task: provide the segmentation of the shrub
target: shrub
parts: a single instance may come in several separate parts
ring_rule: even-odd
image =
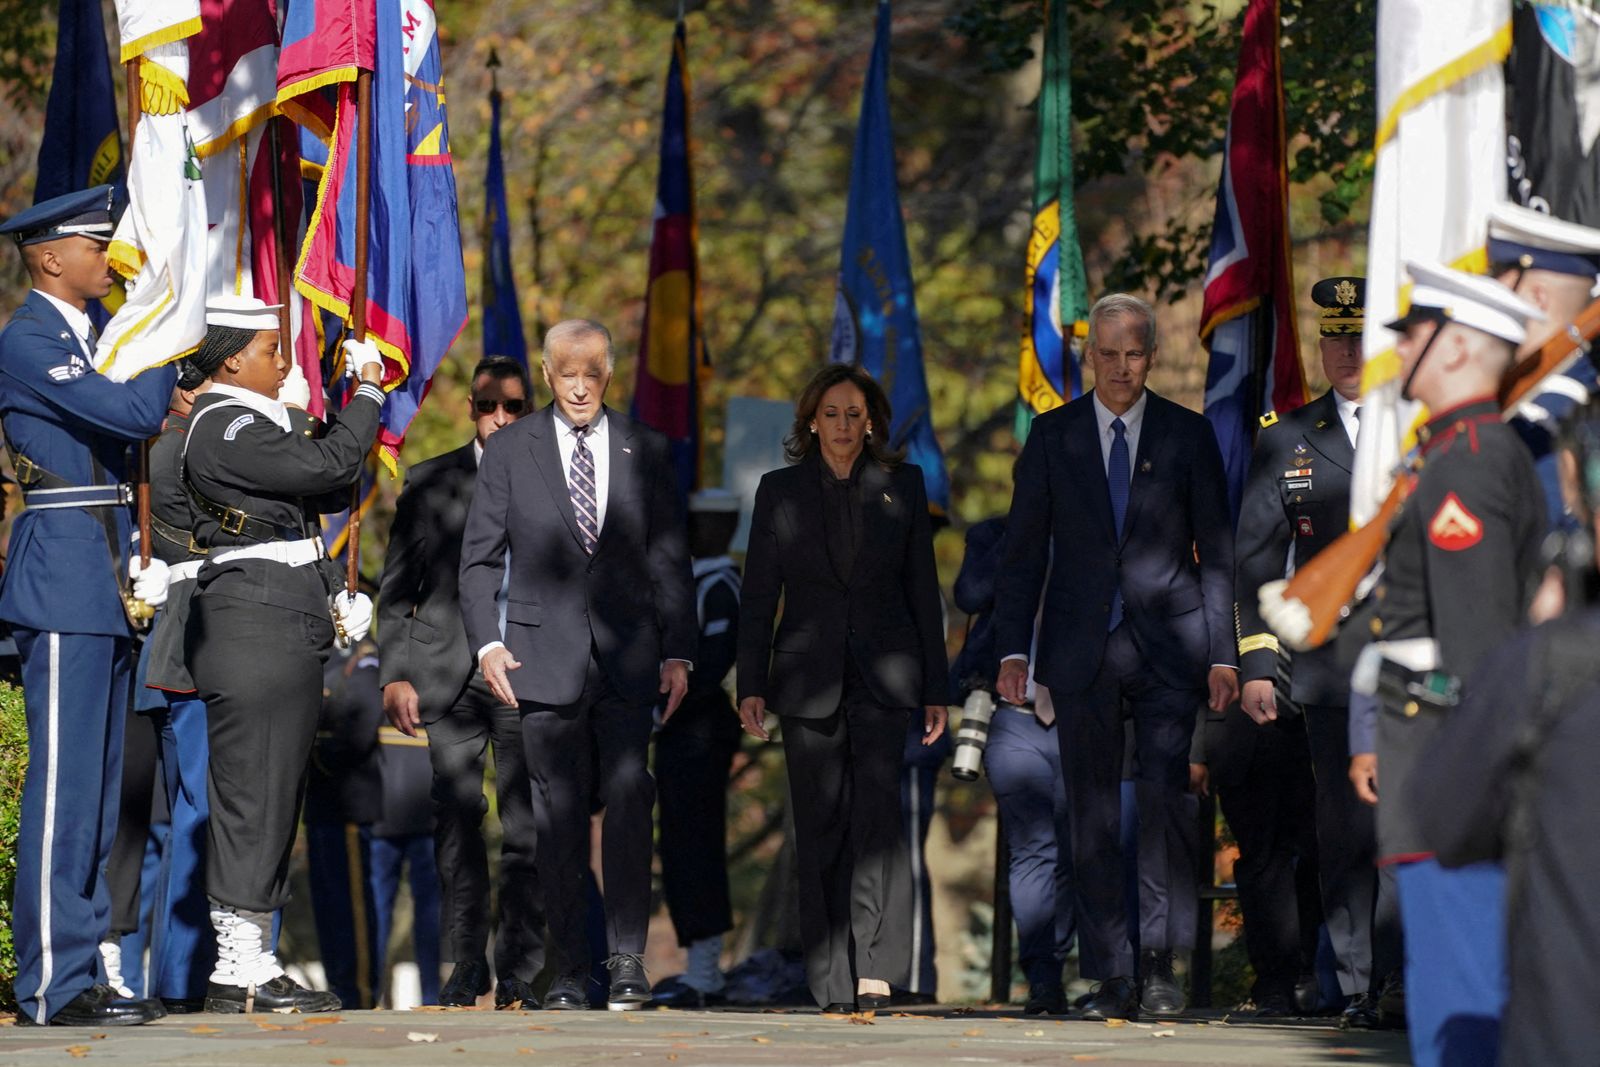
[[[21,689],[0,681],[0,1009],[13,1010],[12,982],[16,972],[13,938],[12,902],[17,860],[17,845],[23,783],[27,764],[26,723]]]

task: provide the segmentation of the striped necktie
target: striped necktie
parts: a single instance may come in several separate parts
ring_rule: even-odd
[[[575,443],[568,479],[570,494],[585,553],[592,555],[596,548],[599,530],[598,523],[597,496],[593,458],[585,439],[591,427],[586,425],[572,427]]]

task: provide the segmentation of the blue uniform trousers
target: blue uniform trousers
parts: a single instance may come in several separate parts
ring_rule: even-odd
[[[368,1009],[375,1006],[379,983],[376,916],[370,872],[371,831],[369,825],[312,822],[304,826],[313,914],[328,988],[338,996],[346,1009]]]
[[[157,941],[160,952],[153,960],[152,994],[163,998],[189,1000],[203,997],[215,966],[216,946],[205,888],[205,860],[208,811],[207,772],[209,752],[205,703],[197,699],[169,699],[161,734],[162,766],[170,816],[170,840],[166,856],[162,901],[165,924]]]
[[[1509,989],[1505,951],[1505,871],[1499,864],[1481,863],[1450,870],[1432,859],[1395,865],[1404,942],[1406,1007],[1410,1046],[1415,1067],[1491,1067],[1498,1062],[1500,1024]]]
[[[1009,857],[1008,883],[1018,937],[1020,967],[1030,984],[1061,981],[1062,969],[1074,941],[1077,911],[1073,875],[1069,800],[1055,732],[1040,725],[1032,713],[1001,704],[994,713],[983,763],[997,799]]]
[[[20,1010],[41,1022],[104,977],[97,945],[110,932],[111,902],[105,871],[117,828],[124,721],[129,684],[130,654],[128,638],[37,631],[13,625],[13,634],[20,654],[28,730],[29,764],[24,784],[18,845],[13,920],[17,967],[14,991]]]
[[[391,937],[393,913],[403,869],[409,866],[409,878],[413,907],[413,949],[419,972],[422,1004],[437,1004],[440,984],[440,883],[434,855],[433,834],[418,834],[393,837],[373,836],[370,843],[371,882],[376,914],[376,974],[385,975],[386,950]]]

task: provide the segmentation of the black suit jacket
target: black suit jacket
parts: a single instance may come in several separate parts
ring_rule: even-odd
[[[847,583],[839,578],[827,554],[819,457],[813,454],[797,465],[764,474],[756,493],[739,615],[738,697],[761,696],[777,715],[822,719],[838,710],[849,656],[881,705],[905,708],[947,704],[949,693],[941,605],[923,477],[917,465],[906,463],[892,470],[868,461],[859,476],[863,537]],[[784,611],[774,637],[774,624],[781,595]]]
[[[1304,565],[1348,529],[1350,484],[1355,452],[1337,412],[1337,394],[1330,391],[1308,404],[1277,417],[1259,431],[1242,500],[1236,539],[1241,681],[1276,678],[1279,642],[1260,616],[1258,590],[1264,583],[1284,578],[1291,550],[1296,567]],[[1349,694],[1349,669],[1340,667],[1335,643],[1293,654],[1289,695],[1296,703],[1345,707]]]
[[[1121,540],[1117,539],[1092,394],[1036,418],[1018,464],[1002,564],[997,581],[996,627],[998,656],[1029,653],[1042,589],[1044,603],[1034,676],[1058,695],[1081,692],[1091,686],[1103,658],[1113,591],[1121,587],[1125,617],[1156,676],[1174,688],[1205,688],[1209,665],[1236,663],[1233,611],[1234,555],[1224,471],[1214,434],[1207,419],[1148,391]],[[1057,545],[1053,566],[1048,566],[1051,539]]]
[[[553,404],[495,433],[487,443],[467,521],[460,563],[460,596],[468,642],[472,653],[501,638],[496,601],[505,571],[505,552],[511,550],[505,645],[522,666],[508,675],[517,698],[549,705],[568,705],[580,699],[592,650],[613,686],[625,700],[649,706],[659,699],[660,666],[664,659],[695,659],[697,626],[685,521],[665,437],[606,407],[609,471],[605,521],[593,557],[583,551],[557,442]]]
[[[461,614],[458,580],[462,543],[477,470],[473,441],[412,468],[399,498],[384,563],[377,609],[382,684],[408,680],[417,690],[423,722],[435,722],[457,702],[476,670],[475,648],[469,646]]]

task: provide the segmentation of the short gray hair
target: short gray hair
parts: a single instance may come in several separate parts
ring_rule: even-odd
[[[607,328],[598,321],[582,318],[574,318],[561,321],[550,327],[544,335],[541,354],[541,360],[548,363],[552,348],[559,344],[585,340],[598,336],[604,340],[606,365],[608,371],[614,370],[615,359],[611,336]]]
[[[1088,316],[1088,329],[1086,341],[1086,351],[1093,351],[1097,340],[1097,325],[1101,319],[1111,317],[1134,317],[1142,321],[1146,354],[1154,351],[1157,346],[1157,329],[1155,312],[1149,304],[1137,297],[1127,293],[1113,293],[1102,297],[1092,307]]]

